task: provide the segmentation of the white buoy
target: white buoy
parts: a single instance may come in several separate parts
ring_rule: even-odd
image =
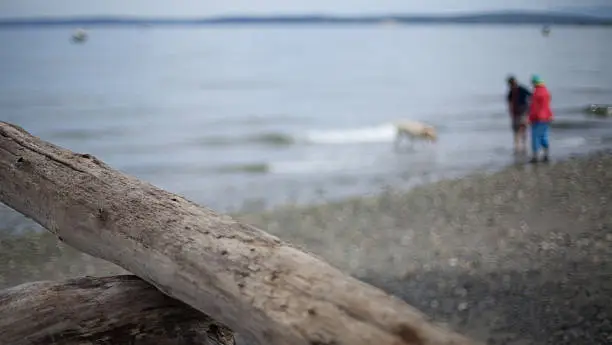
[[[87,40],[87,32],[83,29],[79,28],[73,33],[72,37],[72,41],[76,43],[81,43]]]

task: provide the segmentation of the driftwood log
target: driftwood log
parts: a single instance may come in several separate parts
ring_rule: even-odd
[[[259,229],[238,222],[185,199],[115,170],[89,154],[78,154],[39,139],[18,126],[0,122],[0,201],[37,222],[76,249],[118,265],[147,281],[169,296],[176,298],[227,325],[235,331],[266,345],[452,345],[475,344],[471,340],[431,323],[426,316],[401,300],[347,275],[313,255],[304,252]]]
[[[232,331],[196,310],[163,294],[149,284],[135,276],[124,275],[99,278],[85,277],[62,282],[45,281],[23,284],[0,292],[0,344],[13,345],[48,345],[52,344],[71,345],[114,345],[118,344],[151,345],[229,345],[235,344]]]

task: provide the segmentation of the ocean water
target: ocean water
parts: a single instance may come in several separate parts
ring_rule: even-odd
[[[473,26],[437,26],[358,27],[108,28],[89,29],[90,39],[84,44],[70,43],[71,28],[0,30],[0,120],[16,123],[37,136],[78,152],[91,153],[116,168],[220,211],[267,208],[286,203],[313,203],[381,192],[381,188],[405,189],[413,185],[485,169],[497,169],[513,163],[510,126],[504,100],[507,74],[512,73],[526,84],[531,73],[542,75],[551,90],[558,125],[552,132],[552,151],[555,158],[587,152],[612,145],[612,120],[587,118],[580,110],[590,104],[612,104],[612,28],[554,28],[549,37],[543,37],[537,27]],[[420,120],[437,126],[440,139],[436,144],[418,144],[413,150],[393,151],[394,130],[390,122],[402,119]]]

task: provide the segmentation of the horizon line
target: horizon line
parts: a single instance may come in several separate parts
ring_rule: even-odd
[[[577,13],[566,10],[568,9],[542,10],[516,10],[483,10],[475,11],[459,10],[435,13],[431,12],[417,12],[355,13],[316,12],[298,13],[258,13],[202,15],[187,16],[183,15],[150,15],[128,14],[80,14],[58,15],[12,16],[14,17],[0,17],[0,21],[10,21],[62,19],[111,19],[115,18],[126,19],[137,19],[142,20],[150,19],[193,20],[245,18],[253,19],[286,18],[309,18],[314,17],[337,18],[341,19],[348,18],[372,18],[395,17],[446,18],[461,17],[479,15],[495,15],[504,14],[527,15],[542,15],[582,17],[596,19],[612,19],[612,15],[606,17],[585,13]]]

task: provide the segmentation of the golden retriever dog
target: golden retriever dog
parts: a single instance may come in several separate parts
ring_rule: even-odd
[[[395,142],[394,144],[397,149],[400,144],[404,139],[408,139],[412,146],[416,140],[422,140],[432,142],[436,142],[438,138],[437,133],[434,127],[430,125],[421,122],[405,120],[394,123],[396,130]]]

